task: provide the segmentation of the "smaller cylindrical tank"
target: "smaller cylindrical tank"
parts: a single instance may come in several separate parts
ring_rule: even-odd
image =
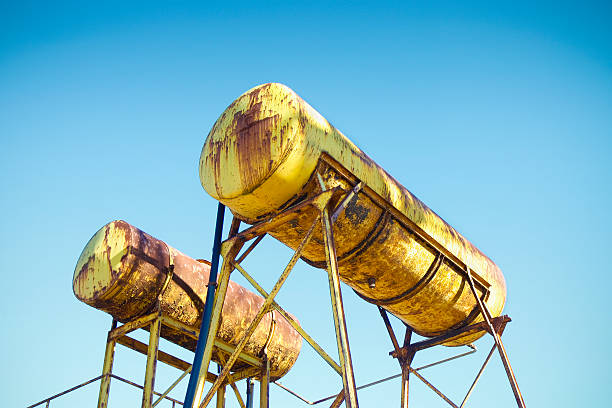
[[[194,328],[199,328],[206,296],[210,267],[206,261],[200,262],[186,255],[124,221],[113,221],[101,228],[89,241],[78,259],[73,278],[73,289],[77,298],[87,304],[110,314],[119,321],[127,321],[152,311],[159,299],[162,313]],[[298,357],[301,346],[301,337],[280,313],[271,312],[264,317],[245,347],[246,352],[258,356],[266,349],[271,367],[271,376],[278,379],[288,372]],[[265,299],[230,281],[216,337],[236,346]],[[164,327],[161,336],[190,350],[195,350],[196,342],[191,338]],[[169,274],[170,264],[174,265],[173,273]],[[218,361],[214,353],[213,360]]]

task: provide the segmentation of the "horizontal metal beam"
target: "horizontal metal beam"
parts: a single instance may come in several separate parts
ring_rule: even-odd
[[[192,338],[197,340],[199,335],[199,330],[188,326],[181,322],[177,321],[177,320],[167,316],[162,316],[162,323],[166,326],[175,329]],[[238,360],[239,360],[253,366],[260,367],[262,366],[262,360],[259,358],[247,352],[243,351],[238,355]],[[227,353],[231,354],[235,348],[228,343],[218,338],[215,338],[214,343],[215,347]]]
[[[467,332],[474,331],[472,332],[488,331],[487,322],[483,321],[448,332],[442,335],[438,336],[411,344],[407,347],[412,350],[417,351],[429,348],[443,343],[452,338]],[[500,327],[499,331],[504,326],[512,320],[508,315],[503,315],[498,317],[491,319],[494,326]],[[395,350],[388,354],[395,358],[398,357]]]
[[[237,360],[245,362],[252,366],[256,367],[261,368],[263,364],[261,359],[254,356],[242,350],[238,355]],[[216,338],[215,337],[214,346],[223,351],[231,355],[234,352],[235,348],[234,346],[227,343],[220,339]]]
[[[338,394],[331,395],[314,401],[310,401],[296,392],[277,381],[273,382],[273,383],[302,401],[309,405],[315,405],[336,398],[343,397],[344,392],[343,390]],[[414,370],[419,371],[450,361],[475,353],[478,350],[472,346],[470,351],[462,353],[431,363],[419,367]],[[356,389],[359,390],[366,388],[398,378],[403,375],[400,373],[377,380],[357,387]]]
[[[187,362],[160,350],[158,352],[158,360],[164,363],[185,372],[187,370],[191,367],[191,364]],[[144,343],[132,338],[128,336],[122,336],[115,341],[119,344],[145,355],[147,355],[148,346]]]
[[[49,401],[76,390],[80,388],[96,381],[102,378],[105,375],[101,375],[94,378],[84,382],[76,386],[70,388],[64,391],[47,398],[39,402],[29,406],[26,408],[33,408],[37,406],[41,405],[44,403],[49,403]]]
[[[154,320],[159,317],[158,311],[154,313],[132,320],[118,327],[111,330],[108,335],[108,340],[115,340],[122,336],[126,335],[130,332],[146,326]]]
[[[344,192],[341,188],[337,187],[326,191],[311,198],[303,201],[296,205],[280,213],[269,220],[263,221],[248,228],[225,241],[222,245],[229,246],[231,241],[240,241],[245,242],[268,232],[283,224],[284,224],[296,218],[305,211],[310,211],[314,207],[319,209],[322,203],[326,203],[333,199],[341,196]]]
[[[366,195],[382,208],[388,211],[411,233],[428,247],[434,255],[441,252],[454,266],[453,270],[461,275],[466,276],[465,271],[467,265],[460,259],[423,230],[416,224],[395,207],[388,204],[388,202],[372,189],[364,183],[360,189],[362,193]],[[352,183],[356,184],[361,182],[354,175],[338,162],[329,155],[324,153],[320,159],[335,170]],[[487,293],[491,285],[486,279],[473,270],[472,274],[478,285],[481,290]]]
[[[114,374],[109,374],[109,376],[125,383],[133,386],[142,390],[144,390],[144,386],[138,384]],[[167,396],[163,398],[166,399],[176,404],[183,405],[183,402]],[[153,391],[153,394],[160,396],[163,395],[157,391]]]

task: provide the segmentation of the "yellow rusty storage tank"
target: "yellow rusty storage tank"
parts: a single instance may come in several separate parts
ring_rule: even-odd
[[[210,267],[206,261],[197,261],[124,221],[113,221],[100,229],[88,242],[77,262],[73,279],[73,289],[77,298],[91,306],[111,314],[114,318],[124,322],[151,311],[159,296],[161,309],[164,314],[195,329],[199,329],[206,296]],[[263,319],[245,347],[246,352],[258,356],[266,348],[271,367],[271,377],[278,378],[286,374],[295,362],[300,352],[302,338],[281,314],[270,312]],[[217,337],[229,344],[236,345],[263,303],[264,299],[231,281],[228,287]],[[161,336],[188,349],[195,350],[196,340],[168,328],[163,328]],[[173,273],[169,276],[170,261],[174,265]],[[214,354],[213,359],[218,360]]]
[[[385,308],[422,335],[431,337],[480,320],[477,305],[462,270],[469,267],[479,284],[479,290],[493,316],[499,316],[505,303],[506,285],[500,269],[487,257],[372,160],[295,93],[284,85],[272,83],[255,87],[238,98],[224,111],[211,130],[202,149],[199,169],[202,186],[211,196],[228,206],[236,217],[250,224],[265,219],[302,200],[320,192],[317,173],[321,175],[328,188],[339,186],[348,191],[361,181],[363,187],[334,225],[340,277],[362,297]],[[312,219],[301,217],[272,231],[271,235],[295,250]],[[303,253],[303,259],[317,267],[326,267],[322,234],[319,230]],[[446,345],[465,345],[484,334],[471,334],[450,340]]]

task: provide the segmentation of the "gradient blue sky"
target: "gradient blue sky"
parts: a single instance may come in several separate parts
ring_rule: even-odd
[[[606,2],[443,2],[384,4],[363,2],[290,4],[283,2],[250,3],[128,2],[18,2],[0,4],[0,212],[0,266],[3,276],[0,388],[4,406],[23,407],[99,374],[110,317],[75,300],[71,287],[73,268],[84,244],[99,227],[119,217],[194,257],[210,258],[216,203],[200,187],[196,169],[203,140],[217,117],[234,98],[253,86],[267,82],[285,82],[402,183],[499,264],[509,285],[506,312],[514,318],[503,337],[528,406],[610,406],[610,274],[612,103],[612,11]],[[343,287],[357,382],[362,384],[400,371],[386,353],[392,348],[376,310]],[[324,273],[301,264],[278,298],[324,346],[332,350],[335,342]],[[282,382],[313,400],[338,391],[341,382],[305,345],[297,365]],[[483,352],[455,364],[422,372],[459,402],[491,343],[485,338],[476,344]],[[473,407],[513,407],[514,400],[497,357],[473,395]],[[269,238],[247,265],[269,288],[291,253]],[[399,406],[399,380],[360,392],[361,407]],[[144,373],[144,358],[120,348],[116,355],[116,373],[141,383]],[[95,405],[97,385],[51,403],[53,408]],[[137,391],[113,382],[110,407],[140,406]],[[411,400],[413,407],[444,407],[444,402],[415,380]],[[289,395],[272,387],[272,406],[302,406]],[[457,351],[443,348],[416,357],[418,366]],[[179,373],[161,366],[157,389],[171,383]],[[164,342],[163,348],[182,353]],[[183,400],[183,387],[174,395]],[[236,406],[231,394],[227,406]]]

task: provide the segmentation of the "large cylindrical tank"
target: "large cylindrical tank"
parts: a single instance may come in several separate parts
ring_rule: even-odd
[[[113,221],[100,229],[89,241],[78,259],[73,278],[73,289],[77,298],[91,306],[104,311],[123,322],[150,312],[159,298],[162,313],[193,328],[199,328],[206,296],[210,267],[207,262],[195,260],[124,221]],[[302,338],[280,313],[271,312],[265,315],[245,347],[245,351],[258,357],[266,347],[271,367],[271,377],[278,378],[286,374],[295,362],[300,352]],[[263,303],[263,298],[230,281],[227,291],[217,337],[229,344],[236,345]],[[164,326],[161,336],[192,351],[196,345],[196,340]],[[169,275],[170,261],[174,266],[173,273]],[[213,353],[213,360],[218,361],[217,355]]]
[[[199,169],[202,186],[213,197],[228,206],[236,217],[250,224],[268,218],[296,203],[320,192],[317,173],[321,175],[328,188],[339,186],[348,190],[360,182],[365,186],[349,204],[334,225],[340,278],[365,299],[383,307],[413,328],[419,334],[431,337],[479,320],[477,305],[461,268],[469,267],[485,286],[489,286],[485,301],[493,316],[498,316],[503,309],[506,293],[505,281],[500,269],[486,256],[372,160],[295,93],[284,85],[272,83],[253,88],[238,98],[224,111],[211,130],[202,149]],[[274,229],[270,234],[295,250],[313,218],[311,214]],[[320,230],[303,252],[303,259],[318,267],[325,268],[325,255],[322,234]],[[484,334],[470,334],[450,340],[446,345],[465,345]],[[403,146],[389,146],[396,149],[408,148]]]

